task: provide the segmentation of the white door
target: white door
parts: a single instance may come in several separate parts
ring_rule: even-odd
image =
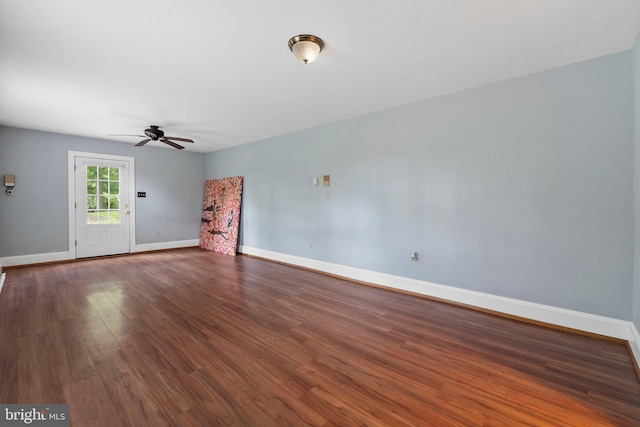
[[[130,252],[130,225],[129,162],[125,160],[112,160],[82,157],[75,157],[75,213],[76,257],[79,258],[128,253]]]

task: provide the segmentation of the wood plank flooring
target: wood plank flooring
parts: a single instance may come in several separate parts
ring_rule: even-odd
[[[640,384],[625,344],[567,333],[412,296],[348,282],[309,271],[242,256],[233,258],[193,248],[179,250],[10,269],[0,299],[0,403],[69,403],[72,426],[395,426],[640,426]]]

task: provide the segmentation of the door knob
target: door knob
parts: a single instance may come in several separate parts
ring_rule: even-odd
[[[128,210],[126,210],[122,213],[126,214],[130,214],[130,211]]]

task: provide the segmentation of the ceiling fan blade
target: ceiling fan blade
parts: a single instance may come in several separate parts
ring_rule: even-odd
[[[184,138],[174,137],[168,136],[163,137],[166,139],[167,139],[179,141],[184,142],[194,143],[194,141],[190,139]]]
[[[167,138],[162,138],[161,141],[175,148],[180,150],[184,149],[184,147],[171,141],[166,139]]]
[[[152,139],[148,138],[146,139],[145,139],[141,141],[134,145],[137,147],[140,147],[145,145],[145,144],[151,140]]]
[[[141,135],[125,134],[107,134],[107,136],[132,136],[141,137],[145,137],[145,135]]]

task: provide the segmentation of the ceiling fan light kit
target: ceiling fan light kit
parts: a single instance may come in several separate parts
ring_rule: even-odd
[[[306,64],[315,60],[324,47],[324,42],[317,36],[306,34],[302,34],[293,37],[289,40],[288,45],[294,56],[300,61]]]

